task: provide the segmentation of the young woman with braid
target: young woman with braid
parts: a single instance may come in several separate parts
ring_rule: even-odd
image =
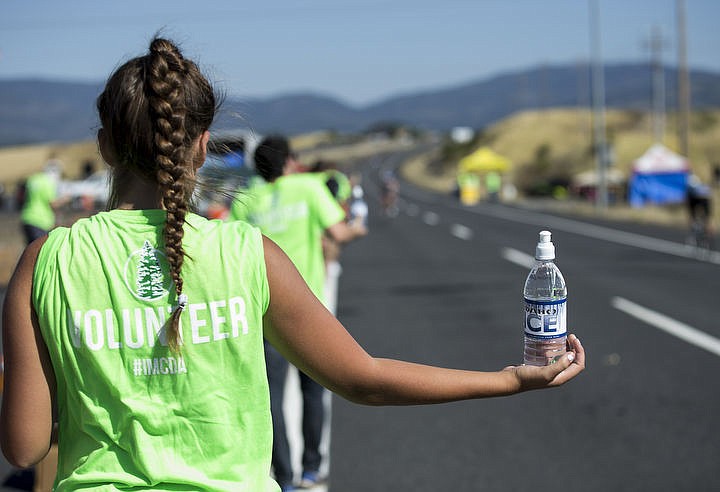
[[[30,467],[48,453],[54,421],[58,421],[59,459],[55,490],[130,490],[278,491],[278,485],[270,478],[271,424],[268,389],[263,358],[263,338],[268,339],[295,366],[344,398],[367,405],[426,404],[505,395],[563,384],[583,371],[585,356],[579,341],[571,335],[568,354],[545,368],[512,366],[495,373],[453,370],[372,357],[365,352],[311,292],[282,250],[245,222],[208,221],[187,210],[197,171],[203,163],[216,104],[211,86],[195,66],[170,41],[155,38],[147,54],[126,62],[111,76],[97,103],[102,127],[97,134],[101,153],[114,172],[111,209],[57,230],[27,246],[8,287],[3,313],[3,339],[6,373],[0,425],[0,439],[5,456],[14,466]]]

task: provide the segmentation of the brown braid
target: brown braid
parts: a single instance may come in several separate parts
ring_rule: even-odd
[[[105,89],[98,99],[97,105],[103,127],[118,163],[113,170],[113,201],[131,173],[157,183],[161,205],[166,210],[166,220],[163,232],[166,254],[178,302],[183,291],[182,267],[186,256],[182,243],[184,233],[183,229],[194,184],[190,170],[195,156],[194,143],[211,124],[217,109],[215,95],[212,87],[193,62],[184,58],[178,48],[170,41],[157,37],[151,42],[149,55],[132,59],[119,68],[109,79]],[[166,325],[166,340],[172,350],[177,350],[179,345],[179,321],[183,306],[177,305]]]
[[[186,156],[187,150],[184,144],[187,138],[185,127],[185,109],[183,89],[183,81],[186,71],[182,57],[176,47],[163,39],[155,39],[151,45],[151,52],[149,94],[150,111],[154,118],[157,171],[157,178],[163,207],[166,211],[166,219],[164,229],[165,250],[177,296],[181,296],[183,289],[183,281],[181,271],[185,254],[181,243],[184,235],[183,227],[187,211],[187,199],[185,195]],[[173,311],[167,327],[167,338],[169,346],[173,349],[178,348],[179,318],[182,311],[178,305]]]

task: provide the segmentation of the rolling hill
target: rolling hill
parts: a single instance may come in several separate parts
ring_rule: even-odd
[[[456,126],[467,126],[479,129],[518,112],[527,110],[562,107],[588,107],[590,103],[590,67],[586,65],[560,65],[538,67],[436,90],[398,95],[358,108],[322,94],[302,93],[283,94],[268,98],[228,98],[216,123],[216,129],[251,128],[260,134],[275,131],[290,134],[304,133],[316,130],[333,130],[341,132],[358,132],[380,122],[391,122],[429,130],[444,131]],[[92,138],[97,127],[94,102],[101,89],[101,83],[78,83],[65,81],[0,79],[0,146],[56,141],[65,142]],[[608,107],[649,111],[652,106],[652,73],[648,64],[619,64],[605,66],[606,103]],[[720,108],[720,73],[690,71],[693,109]],[[665,68],[666,106],[671,112],[676,106],[677,70]]]

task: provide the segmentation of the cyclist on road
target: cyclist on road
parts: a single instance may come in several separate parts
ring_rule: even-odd
[[[713,230],[712,223],[712,192],[709,186],[703,184],[699,178],[695,175],[691,175],[688,179],[686,194],[686,204],[689,216],[690,228],[690,243],[695,246],[707,249],[711,249],[712,243]]]

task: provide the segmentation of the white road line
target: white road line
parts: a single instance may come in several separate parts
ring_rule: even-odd
[[[595,225],[576,220],[562,218],[546,214],[534,212],[529,210],[519,210],[498,206],[481,209],[471,209],[470,212],[504,219],[526,224],[531,224],[572,233],[601,240],[687,258],[691,258],[716,264],[720,264],[720,252],[714,251],[709,253],[706,258],[699,258],[695,249],[683,244],[666,240],[649,237],[638,234]]]
[[[439,224],[440,220],[440,219],[439,215],[433,212],[428,211],[423,214],[422,220],[428,225],[434,226]]]
[[[460,224],[452,224],[450,231],[452,235],[460,239],[469,240],[473,238],[473,233],[472,229]]]
[[[706,350],[716,355],[720,356],[720,340],[697,329],[659,313],[634,303],[626,299],[619,297],[613,297],[610,304],[617,309],[659,329],[664,331],[691,344]]]
[[[511,248],[503,248],[501,251],[501,256],[505,259],[517,265],[530,269],[534,265],[535,261],[534,257],[515,249]]]

